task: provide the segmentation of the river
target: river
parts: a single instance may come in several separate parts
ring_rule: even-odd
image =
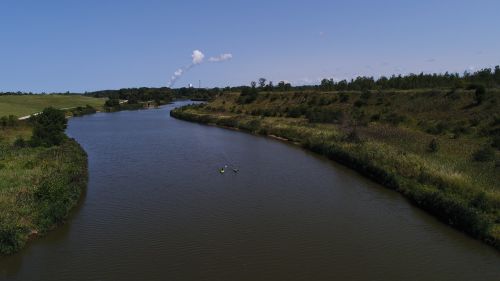
[[[337,164],[287,143],[263,137],[174,119],[169,116],[169,110],[183,102],[152,110],[99,113],[70,120],[67,133],[81,144],[89,155],[89,184],[80,204],[65,225],[30,243],[18,254],[0,260],[0,280],[329,280],[500,280],[500,255],[496,250],[445,225],[408,203],[400,194],[384,188]],[[226,164],[239,168],[238,174],[229,169],[222,176],[217,170]]]

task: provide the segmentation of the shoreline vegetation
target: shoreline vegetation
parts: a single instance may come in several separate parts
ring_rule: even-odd
[[[0,257],[18,252],[32,239],[45,234],[59,225],[64,223],[78,202],[87,185],[88,175],[87,154],[75,140],[67,137],[64,132],[68,118],[96,113],[100,111],[109,112],[154,108],[172,102],[172,96],[169,91],[154,89],[134,89],[109,90],[99,94],[92,93],[87,95],[67,94],[46,94],[6,93],[0,94],[0,108],[2,113],[11,113],[0,118]],[[22,118],[18,117],[27,114]]]
[[[33,124],[27,121],[19,121],[1,129],[2,134],[0,140],[0,204],[0,256],[12,254],[18,251],[30,240],[45,234],[52,229],[65,222],[72,210],[77,204],[87,184],[87,154],[76,141],[65,136],[63,131],[49,138],[57,144],[50,144],[45,141],[43,130],[35,130]]]
[[[244,90],[240,93],[222,93],[208,103],[190,105],[172,110],[170,116],[184,120],[235,129],[289,141],[347,166],[375,181],[402,194],[414,204],[430,213],[445,223],[491,245],[500,251],[500,161],[495,147],[500,126],[499,89],[487,89],[480,104],[475,101],[477,95],[474,89],[419,89],[411,90],[311,91],[279,92],[256,88],[254,83],[252,90]]]

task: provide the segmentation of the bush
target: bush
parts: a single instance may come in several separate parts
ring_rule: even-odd
[[[0,125],[2,128],[11,127],[15,127],[17,126],[19,121],[17,119],[14,115],[10,115],[8,116],[4,116],[0,117]]]
[[[362,100],[357,100],[354,104],[355,107],[360,107],[364,105],[366,105],[366,103]]]
[[[311,122],[324,123],[333,123],[338,122],[342,119],[343,115],[342,111],[338,110],[334,110],[320,107],[321,108],[313,108],[309,110],[306,114],[306,118]]]
[[[25,141],[23,137],[17,137],[14,143],[14,146],[17,147],[21,148],[26,146],[27,142]]]
[[[488,147],[484,147],[476,151],[473,155],[473,159],[476,161],[482,162],[486,162],[494,160],[495,156],[495,152],[492,148]]]
[[[495,136],[492,140],[492,145],[491,143],[492,147],[493,147],[499,150],[500,150],[500,136]]]
[[[109,98],[111,99],[106,100],[105,105],[107,107],[115,107],[120,105],[119,100],[120,99],[113,99]]]
[[[300,117],[303,113],[303,109],[299,106],[297,106],[295,107],[289,108],[287,111],[287,117],[296,118]]]
[[[340,97],[339,98],[340,102],[345,103],[349,101],[349,95],[348,95],[345,93],[340,93]]]
[[[11,254],[17,251],[21,247],[24,242],[22,231],[13,222],[1,221],[0,224],[0,254]]]
[[[396,126],[401,123],[405,121],[406,119],[407,118],[403,115],[399,115],[396,113],[392,113],[386,116],[385,115],[384,121],[385,121],[395,126]]]
[[[367,100],[371,98],[371,92],[367,90],[365,91],[361,94],[360,98],[364,100]]]
[[[354,143],[359,143],[361,140],[356,130],[354,129],[351,131],[346,135],[343,138],[344,141]]]
[[[83,115],[96,113],[96,109],[89,105],[84,106],[86,107],[82,107],[80,106],[71,110],[72,115],[75,116],[81,116]]]
[[[258,94],[258,90],[255,88],[244,88],[241,92],[241,93],[237,101],[237,103],[242,104],[247,104],[251,103],[257,99]]]
[[[428,148],[429,152],[434,153],[438,151],[439,149],[439,145],[437,139],[433,138],[429,144]]]
[[[34,120],[33,133],[31,140],[31,144],[34,146],[46,146],[48,147],[61,144],[66,137],[64,133],[67,123],[64,112],[52,107],[50,107],[43,110],[43,112],[36,116]]]
[[[448,130],[449,126],[449,124],[445,122],[441,121],[442,122],[439,122],[434,126],[429,127],[426,131],[431,134],[436,135],[442,134],[443,133]]]
[[[484,101],[486,93],[486,90],[484,86],[482,85],[477,84],[473,84],[468,87],[469,90],[474,89],[475,89],[474,97],[475,101],[476,104],[479,105]]]

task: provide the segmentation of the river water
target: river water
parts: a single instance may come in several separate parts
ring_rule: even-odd
[[[291,145],[264,137],[177,120],[169,117],[169,110],[183,102],[152,110],[103,113],[70,119],[67,134],[77,139],[89,155],[89,183],[87,191],[66,225],[31,243],[20,253],[0,260],[0,280],[303,280],[500,280],[500,255],[497,251],[446,226],[410,204],[399,194],[384,188],[335,163]],[[228,170],[222,176],[217,169],[226,164],[239,168],[239,173]]]

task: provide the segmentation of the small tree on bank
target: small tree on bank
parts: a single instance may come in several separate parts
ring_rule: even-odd
[[[64,112],[52,107],[44,109],[42,113],[34,117],[34,121],[33,132],[31,140],[31,144],[34,146],[47,146],[47,147],[61,144],[66,137],[64,133],[67,123]]]

